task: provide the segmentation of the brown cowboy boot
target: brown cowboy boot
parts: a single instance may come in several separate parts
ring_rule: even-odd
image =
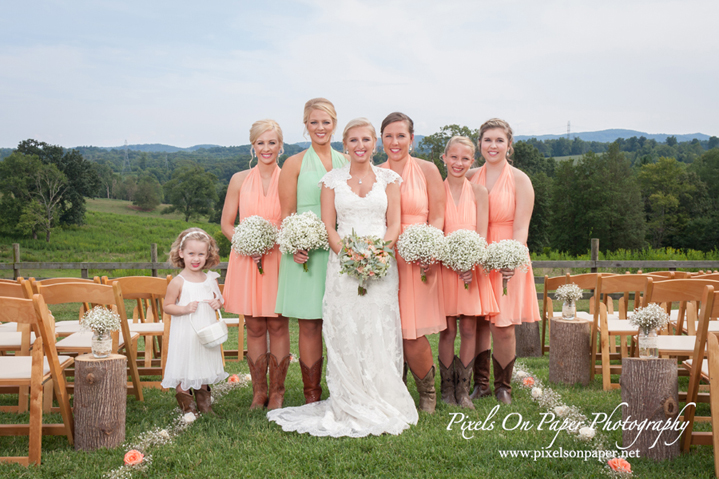
[[[433,364],[432,366],[424,378],[419,378],[412,370],[412,372],[420,397],[418,409],[431,414],[435,413],[436,403],[435,378],[435,368]]]
[[[195,389],[194,392],[197,403],[197,408],[201,414],[208,413],[215,414],[211,406],[211,389],[209,385],[207,390],[201,388],[199,389]]]
[[[474,360],[473,358],[467,366],[463,365],[459,357],[455,356],[453,361],[454,365],[455,381],[456,388],[455,393],[456,401],[461,407],[471,409],[475,409],[475,408],[469,396],[469,390]]]
[[[516,356],[503,368],[493,355],[492,357],[493,363],[495,396],[498,402],[505,404],[511,404],[511,379]]]
[[[491,350],[487,350],[478,354],[474,361],[473,374],[474,372],[474,390],[470,396],[470,400],[474,400],[489,396],[493,393],[489,385],[490,363]]]
[[[253,362],[248,355],[247,360],[249,367],[251,376],[253,392],[253,399],[250,408],[251,410],[264,407],[268,401],[268,390],[267,377],[268,359],[269,353],[262,354]]]
[[[319,401],[322,393],[322,389],[320,384],[322,371],[323,357],[321,357],[315,364],[310,367],[307,367],[300,358],[300,362],[301,370],[304,387],[304,392],[306,403],[307,404]]]
[[[455,394],[455,370],[454,361],[450,363],[450,367],[445,367],[440,359],[438,358],[441,380],[441,400],[447,404],[455,406],[458,405]]]
[[[198,413],[196,406],[191,394],[191,389],[189,393],[184,393],[177,390],[176,394],[176,398],[179,406],[183,414],[190,413],[197,415]]]
[[[277,358],[273,354],[269,354],[269,400],[266,408],[269,410],[277,409],[282,407],[285,391],[285,381],[290,361],[290,355],[285,356],[278,364]]]

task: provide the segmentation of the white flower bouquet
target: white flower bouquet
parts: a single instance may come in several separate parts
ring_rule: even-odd
[[[485,270],[493,270],[500,271],[504,269],[518,269],[523,272],[527,271],[531,261],[528,248],[523,244],[515,240],[502,240],[498,242],[494,242],[487,247],[487,257],[484,264]],[[507,279],[503,279],[503,295],[507,295]]]
[[[560,301],[565,302],[573,302],[577,301],[582,298],[583,292],[581,288],[577,285],[573,283],[567,284],[558,287],[555,293],[555,298]]]
[[[317,215],[311,211],[300,214],[294,213],[283,220],[277,240],[280,246],[280,251],[284,254],[294,254],[300,251],[309,251],[317,249],[329,250],[329,245],[327,231],[325,226]],[[307,261],[303,266],[304,272],[308,271]]]
[[[342,248],[339,255],[340,265],[340,274],[347,274],[359,280],[358,295],[365,295],[367,291],[365,286],[370,279],[376,279],[384,277],[388,272],[390,265],[390,259],[394,256],[386,241],[374,236],[358,236],[353,229],[352,234],[342,239]]]
[[[449,234],[444,240],[440,255],[442,263],[447,267],[458,273],[463,273],[472,269],[477,265],[483,264],[486,258],[487,252],[487,243],[485,239],[475,231],[464,229],[460,229]],[[465,283],[465,289],[469,289],[469,283]]]
[[[232,248],[237,253],[245,256],[264,255],[275,246],[279,232],[275,225],[260,216],[254,215],[244,219],[235,227],[235,231],[232,238]],[[260,274],[264,274],[261,261],[257,264]]]
[[[81,321],[81,326],[83,330],[91,330],[96,334],[101,336],[102,335],[109,332],[119,330],[121,318],[117,312],[107,309],[101,306],[96,306],[85,313]]]
[[[651,303],[645,307],[637,308],[629,319],[630,323],[644,331],[646,333],[653,329],[661,329],[666,325],[670,318],[664,309],[659,305],[655,303]]]
[[[408,226],[405,230],[399,237],[397,243],[397,252],[407,263],[417,263],[426,266],[435,263],[440,255],[445,237],[442,231],[434,227],[424,223],[419,223]],[[422,282],[426,282],[426,276],[423,271],[421,278]]]

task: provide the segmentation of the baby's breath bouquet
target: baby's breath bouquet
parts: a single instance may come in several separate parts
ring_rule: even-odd
[[[662,329],[667,323],[670,317],[662,307],[655,303],[651,303],[645,307],[637,308],[629,319],[630,323],[640,329],[647,334],[651,329]]]
[[[442,263],[447,267],[458,273],[463,273],[472,269],[477,265],[484,263],[487,252],[487,241],[475,231],[464,229],[460,229],[449,234],[444,240],[440,255]],[[469,283],[465,283],[465,289],[469,289]]]
[[[82,330],[92,330],[95,334],[100,335],[114,331],[119,330],[121,318],[117,312],[109,310],[101,306],[96,306],[85,313],[81,321]]]
[[[329,245],[327,231],[325,226],[313,211],[308,211],[301,214],[294,213],[283,220],[277,241],[280,246],[280,251],[284,254],[294,254],[301,250],[308,251],[318,249],[329,250]],[[307,261],[303,265],[304,272],[308,271]]]
[[[342,248],[339,255],[340,265],[340,274],[347,274],[359,280],[358,295],[365,295],[367,291],[365,286],[370,279],[376,279],[384,277],[387,273],[391,263],[390,259],[394,257],[392,250],[388,247],[389,243],[375,236],[358,236],[353,229],[351,234],[342,239]]]
[[[484,264],[485,270],[493,270],[500,271],[503,269],[518,269],[523,272],[526,272],[530,263],[529,251],[527,247],[518,241],[509,239],[494,242],[487,247],[487,258]],[[503,295],[507,295],[507,279],[503,279]]]
[[[577,285],[573,283],[569,284],[566,284],[558,287],[555,293],[555,298],[560,301],[565,302],[573,302],[577,301],[582,298],[583,290]]]
[[[407,263],[418,263],[425,266],[435,263],[441,253],[442,246],[445,238],[443,232],[437,228],[424,223],[418,223],[408,226],[405,230],[399,237],[397,243],[397,252]],[[423,271],[421,278],[422,282],[426,282],[426,276]]]
[[[279,232],[275,225],[260,216],[254,215],[242,220],[235,228],[235,232],[232,238],[232,248],[237,253],[245,256],[264,255],[275,246]],[[257,264],[260,274],[264,274],[261,261]]]

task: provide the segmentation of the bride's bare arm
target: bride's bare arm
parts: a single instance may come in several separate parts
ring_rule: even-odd
[[[401,227],[400,191],[398,183],[390,183],[386,188],[386,192],[388,203],[386,216],[387,222],[387,229],[384,240],[391,242],[390,247],[394,247],[396,241],[400,233]]]
[[[320,199],[321,203],[321,218],[328,232],[329,242],[330,248],[338,255],[341,248],[341,239],[336,229],[336,212],[334,203],[335,193],[333,189],[323,186],[321,191],[321,195]]]

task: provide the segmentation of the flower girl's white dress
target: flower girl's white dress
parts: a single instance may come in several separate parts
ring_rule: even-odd
[[[370,281],[367,285],[367,294],[362,296],[357,295],[358,281],[346,275],[340,275],[338,255],[330,251],[323,305],[323,334],[327,351],[327,366],[326,379],[330,396],[327,400],[302,406],[274,410],[267,413],[267,418],[278,423],[286,431],[295,431],[316,436],[342,436],[359,437],[386,433],[398,434],[417,422],[418,416],[414,402],[402,380],[403,356],[398,296],[398,273],[394,260],[388,274],[382,279]],[[402,181],[399,175],[388,169],[373,168],[377,181],[365,197],[357,196],[346,183],[350,177],[349,165],[328,172],[320,181],[334,190],[339,237],[350,235],[353,229],[359,235],[373,235],[383,238],[386,231],[387,196],[385,190],[389,183]]]
[[[204,282],[191,282],[183,278],[184,282],[179,300],[177,304],[183,306],[193,301],[199,301],[197,310],[193,314],[178,316],[172,316],[170,332],[167,363],[161,385],[165,388],[174,388],[178,386],[185,390],[190,388],[198,389],[204,384],[212,385],[228,377],[222,363],[222,354],[220,346],[212,348],[207,348],[202,345],[189,320],[192,320],[195,328],[199,330],[216,322],[216,314],[206,301],[211,300],[216,297],[223,301],[216,279],[220,276],[215,272],[209,271]]]

